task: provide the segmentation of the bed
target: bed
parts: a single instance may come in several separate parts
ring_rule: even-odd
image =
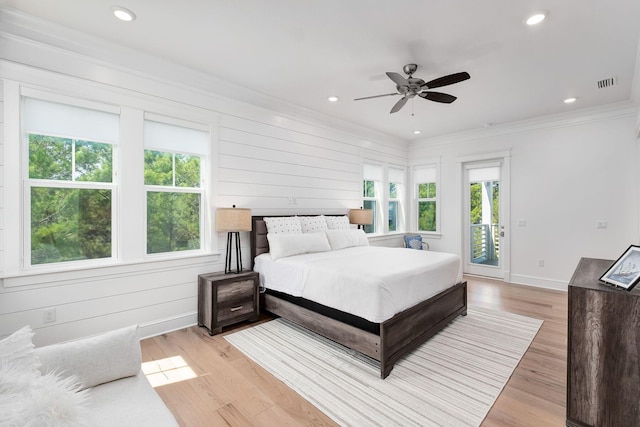
[[[381,321],[377,321],[376,314],[364,314],[360,316],[309,299],[304,296],[267,288],[263,294],[262,307],[267,311],[289,320],[352,349],[360,352],[380,362],[380,374],[383,379],[387,377],[397,361],[433,336],[459,315],[467,315],[467,283],[462,281],[454,281],[453,284],[448,284],[432,296],[406,307],[404,302],[399,304],[402,310]],[[253,216],[252,221],[251,244],[252,267],[270,251],[266,224],[263,216]],[[330,254],[311,257],[316,262],[325,263]],[[413,251],[410,249],[398,249],[398,251]]]

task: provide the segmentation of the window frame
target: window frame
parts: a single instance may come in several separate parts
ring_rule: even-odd
[[[405,195],[406,168],[394,165],[390,165],[386,167],[387,170],[385,183],[385,187],[387,190],[387,217],[385,222],[386,226],[386,232],[390,234],[393,233],[404,233],[406,229],[405,224],[404,205]],[[391,203],[397,203],[396,217],[396,230],[390,230],[389,227],[390,217],[388,212],[391,205]],[[396,184],[396,198],[391,198],[391,185],[392,183]],[[396,171],[396,174],[400,174],[400,180],[393,180],[392,171]]]
[[[21,218],[19,250],[21,255],[20,260],[19,271],[55,271],[80,268],[88,268],[112,264],[118,259],[118,204],[116,176],[119,139],[116,141],[92,137],[88,138],[77,135],[62,134],[55,132],[38,132],[27,129],[26,116],[25,98],[45,101],[66,106],[107,113],[116,114],[120,122],[120,111],[112,106],[98,102],[81,100],[59,95],[55,95],[33,91],[25,91],[19,94],[19,114],[21,118],[19,128],[20,178],[22,189]],[[33,264],[32,259],[31,218],[32,212],[31,191],[33,187],[50,188],[57,188],[85,190],[109,190],[111,194],[111,255],[107,257],[82,260],[75,260]],[[71,180],[62,180],[33,178],[29,177],[30,153],[30,135],[42,135],[57,138],[70,139],[74,145],[76,141],[84,141],[112,145],[111,172],[111,182],[84,181],[76,179],[75,162],[76,150],[72,149]]]
[[[364,159],[362,166],[362,207],[367,208],[367,202],[375,204],[372,212],[373,222],[372,226],[365,226],[365,232],[369,235],[383,235],[404,233],[406,230],[406,214],[405,207],[406,195],[405,184],[407,177],[407,171],[406,167],[392,164],[371,161]],[[389,230],[389,208],[391,202],[398,202],[398,208],[396,224],[396,230],[392,231]],[[398,193],[396,198],[390,198],[390,177],[394,175],[393,171],[402,178],[394,181],[398,186]],[[367,180],[374,182],[374,197],[366,197],[364,191]]]
[[[144,234],[145,258],[160,258],[168,256],[198,254],[202,253],[205,249],[205,211],[204,207],[205,199],[205,184],[206,158],[197,154],[180,151],[173,151],[144,148],[144,151],[156,151],[166,153],[171,153],[173,156],[172,162],[173,172],[172,186],[166,185],[149,184],[143,183],[144,187]],[[149,253],[148,248],[149,231],[148,216],[148,194],[151,192],[198,194],[200,199],[199,208],[199,235],[200,247],[197,249],[190,249],[178,251],[169,251],[165,252]],[[199,183],[198,187],[186,187],[176,186],[176,168],[175,155],[188,155],[200,158],[200,170]]]
[[[364,161],[362,167],[362,206],[363,208],[372,210],[372,224],[363,226],[365,233],[369,235],[377,235],[384,234],[385,230],[384,223],[386,216],[383,211],[384,201],[386,191],[383,191],[383,179],[384,173],[382,165],[376,162]],[[366,182],[373,182],[374,193],[373,197],[365,195]]]
[[[441,195],[440,180],[440,168],[438,163],[430,163],[428,164],[414,166],[413,170],[414,208],[414,213],[415,217],[413,224],[417,233],[428,235],[439,236],[441,233],[441,226],[440,199]],[[420,202],[435,202],[435,231],[424,230],[420,230],[419,220],[420,222]],[[435,197],[424,198],[420,198],[419,188],[421,184],[435,184]],[[433,175],[433,179],[420,179],[421,171],[432,171],[428,173]]]
[[[142,123],[143,130],[142,155],[142,190],[144,194],[143,209],[144,224],[143,249],[145,259],[154,259],[186,257],[209,253],[216,249],[217,241],[217,234],[213,228],[211,212],[208,201],[211,197],[211,192],[215,185],[212,168],[214,127],[209,124],[168,115],[164,112],[152,111],[144,111]],[[200,210],[199,217],[200,239],[200,248],[191,250],[163,252],[159,253],[148,253],[148,214],[147,197],[148,191],[185,192],[200,194]],[[173,187],[153,185],[147,185],[144,181],[144,153],[146,149],[174,154],[173,165]],[[151,124],[147,128],[147,122],[153,122],[165,128],[165,132],[173,134],[172,127],[181,128],[189,133],[195,131],[204,133],[208,145],[202,150],[190,140],[186,145],[187,149],[176,149],[171,143],[148,140],[146,131],[157,134],[157,129],[153,129]],[[200,160],[200,180],[198,188],[175,186],[175,155],[183,155],[198,156]]]
[[[372,209],[372,224],[368,225],[363,225],[364,233],[371,234],[378,234],[378,226],[377,228],[379,214],[377,214],[380,203],[378,197],[379,192],[377,189],[380,183],[374,180],[369,180],[363,179],[363,190],[362,207],[365,209]],[[366,196],[364,195],[365,191],[364,190],[367,182],[373,182],[374,193],[374,197]]]
[[[220,255],[214,224],[215,189],[218,181],[213,166],[218,148],[219,114],[208,109],[153,97],[141,97],[137,94],[106,91],[92,85],[82,85],[81,90],[61,79],[56,90],[31,86],[18,80],[3,80],[2,85],[5,116],[3,121],[5,141],[13,141],[4,145],[4,200],[17,208],[4,210],[4,261],[0,266],[0,273],[6,287],[16,287],[40,283],[41,274],[53,274],[61,280],[65,278],[87,278],[99,277],[108,272],[141,271],[162,262],[178,266],[188,262],[216,262]],[[28,140],[25,144],[25,113],[22,102],[25,97],[116,113],[118,117],[118,143],[114,145],[113,153],[112,184],[116,188],[112,194],[112,252],[110,258],[27,265],[25,259],[30,260],[31,239],[25,239],[30,219],[29,193],[24,179],[28,169]],[[205,164],[201,177],[203,195],[201,199],[201,251],[187,253],[177,252],[149,259],[145,257],[146,243],[143,233],[145,217],[143,171],[143,123],[147,114],[157,114],[179,123],[188,123],[207,130]],[[75,137],[76,139],[103,142],[98,138]]]

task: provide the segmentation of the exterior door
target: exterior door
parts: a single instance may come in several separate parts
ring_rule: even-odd
[[[506,273],[506,259],[508,241],[506,237],[504,215],[507,210],[505,204],[504,167],[504,160],[464,163],[464,171],[463,188],[464,200],[463,213],[465,217],[463,257],[465,273],[503,279],[508,279]]]

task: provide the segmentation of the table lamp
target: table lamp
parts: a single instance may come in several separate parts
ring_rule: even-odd
[[[357,224],[359,230],[361,226],[368,225],[372,224],[373,217],[371,209],[365,209],[362,208],[358,209],[349,209],[349,222],[352,224]]]
[[[234,204],[232,208],[218,208],[216,211],[216,231],[221,232],[227,232],[226,260],[225,263],[225,274],[232,273],[231,265],[233,240],[235,236],[236,269],[234,273],[240,273],[242,270],[242,259],[240,243],[239,232],[243,231],[251,231],[252,227],[251,220],[251,209],[241,208],[236,208]]]

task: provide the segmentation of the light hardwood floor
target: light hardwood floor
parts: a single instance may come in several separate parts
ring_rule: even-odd
[[[225,329],[221,335],[210,337],[204,328],[192,327],[142,341],[143,362],[181,356],[196,377],[157,387],[157,391],[182,426],[336,426],[334,422],[320,411],[263,369],[248,359],[223,339],[224,334],[251,326],[245,323],[233,328]],[[469,304],[515,313],[545,320],[543,325],[509,381],[484,421],[482,426],[565,426],[567,313],[567,292],[551,291],[467,276]],[[169,376],[173,372],[182,375],[185,369],[171,371],[171,364],[179,364],[174,360],[166,362]],[[261,321],[269,321],[270,317],[263,315]]]

